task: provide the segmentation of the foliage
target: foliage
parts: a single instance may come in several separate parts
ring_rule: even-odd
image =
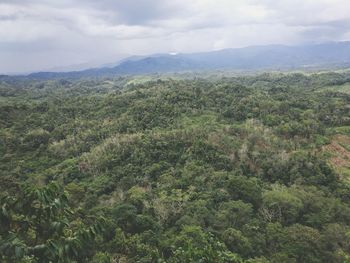
[[[350,97],[347,88],[350,78],[349,71],[306,74],[298,73],[266,73],[254,75],[237,75],[226,73],[202,75],[150,76],[41,81],[22,78],[1,78],[0,83],[0,194],[1,198],[0,261],[5,262],[332,262],[348,262],[350,257],[350,184],[348,160],[350,145]]]
[[[4,195],[1,199],[1,211],[0,215],[1,229],[0,249],[2,261],[9,262],[25,260],[30,258],[30,262],[67,262],[78,259],[82,260],[87,257],[87,248],[91,246],[94,239],[97,234],[102,231],[101,223],[97,223],[90,226],[85,224],[81,218],[74,217],[74,212],[69,208],[67,196],[58,185],[53,183],[43,188],[38,188],[27,186],[19,189],[20,193],[19,196],[14,196]]]

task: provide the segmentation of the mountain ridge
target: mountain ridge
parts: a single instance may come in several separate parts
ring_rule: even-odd
[[[336,67],[344,67],[350,65],[350,41],[334,42],[318,44],[312,44],[296,46],[277,45],[252,46],[241,48],[232,48],[213,51],[192,53],[164,54],[157,54],[146,56],[132,57],[123,60],[118,64],[112,67],[93,68],[79,71],[63,72],[39,72],[26,75],[31,78],[47,79],[52,78],[69,78],[92,77],[115,75],[127,75],[181,72],[192,71],[219,70],[279,70],[283,69],[287,70],[298,69],[313,68],[332,69]]]

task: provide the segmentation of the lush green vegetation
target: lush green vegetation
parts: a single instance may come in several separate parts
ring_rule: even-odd
[[[350,96],[348,91],[350,76],[348,72],[316,74],[264,74],[251,76],[189,77],[121,78],[41,81],[5,78],[0,79],[0,225],[0,262],[283,262],[350,262]]]

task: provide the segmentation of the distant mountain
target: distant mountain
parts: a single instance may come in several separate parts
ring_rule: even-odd
[[[117,66],[90,69],[81,71],[65,72],[41,72],[28,75],[31,78],[47,79],[52,78],[66,78],[93,77],[115,75],[125,75],[176,72],[218,70],[265,70],[312,69],[329,69],[350,66],[350,42],[333,42],[329,43],[295,46],[274,45],[260,46],[253,46],[244,48],[226,49],[217,51],[186,54],[162,54],[147,56],[134,57],[121,61]]]

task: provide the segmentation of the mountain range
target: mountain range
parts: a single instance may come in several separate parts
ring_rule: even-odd
[[[350,66],[350,42],[329,42],[331,43],[313,44],[295,46],[277,45],[253,46],[242,48],[226,49],[215,51],[184,54],[186,53],[172,54],[159,54],[147,56],[136,56],[125,59],[118,64],[111,67],[94,68],[80,71],[64,72],[40,72],[30,74],[26,77],[38,79],[63,78],[97,77],[102,76],[165,73],[210,71],[215,70],[242,70],[246,71],[263,70],[283,70],[306,69],[323,69],[344,68]]]

